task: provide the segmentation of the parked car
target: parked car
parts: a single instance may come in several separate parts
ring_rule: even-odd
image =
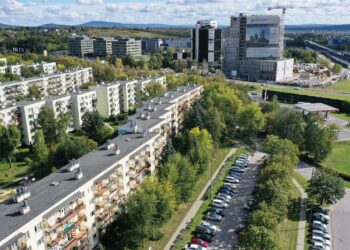
[[[208,242],[205,241],[199,238],[193,237],[191,239],[191,243],[194,244],[199,245],[203,247],[208,247]]]
[[[244,173],[244,170],[240,168],[236,167],[233,167],[230,171],[231,173],[231,171],[240,173]]]
[[[221,190],[225,190],[231,193],[232,195],[230,196],[234,196],[233,195],[238,193],[237,190],[230,188],[226,187],[222,187],[218,190],[220,191]]]
[[[209,244],[212,240],[213,236],[209,235],[210,234],[195,233],[194,236],[195,238],[199,238],[203,240],[208,242]]]
[[[329,233],[328,232],[327,226],[323,223],[319,221],[315,221],[317,220],[313,221],[312,226],[313,229],[321,230],[321,231]]]
[[[217,214],[223,217],[225,217],[225,215],[222,209],[214,208],[215,207],[211,207],[207,209],[206,212],[212,212]],[[214,230],[216,231],[216,226],[215,226],[209,223],[205,222],[203,222],[199,225],[203,225],[210,228],[214,228],[212,227],[214,226],[215,228]]]
[[[238,234],[242,232],[245,228],[245,225],[244,224],[240,224],[236,227],[235,232],[237,234]]]
[[[241,176],[234,173],[229,173],[228,176],[231,177],[235,178],[239,180],[241,180]]]
[[[328,240],[327,240],[320,236],[313,235],[311,236],[311,240],[312,244],[314,242],[320,242],[326,245],[327,246],[331,246],[331,242]]]
[[[224,182],[223,185],[223,187],[228,187],[233,189],[237,189],[237,185],[230,183]]]
[[[320,230],[312,230],[312,233],[311,234],[316,236],[320,236],[327,240],[331,240],[331,236],[329,234],[324,232]]]
[[[207,248],[196,244],[188,244],[185,246],[185,250],[207,250]]]
[[[212,206],[215,207],[221,208],[225,208],[229,205],[227,203],[221,200],[215,199],[214,199],[212,203]]]
[[[229,195],[232,199],[232,197],[234,194],[234,193],[228,190],[224,189],[220,189],[218,192],[218,194],[221,193],[219,194],[224,194]]]
[[[208,220],[217,221],[221,221],[223,217],[217,214],[212,212],[209,212],[207,213],[205,218]]]
[[[330,250],[330,248],[323,243],[319,242],[313,242],[311,248],[314,250]]]
[[[198,226],[195,231],[196,233],[200,233],[209,234],[209,235],[214,236],[215,233],[211,230],[208,228],[202,226]]]
[[[330,220],[330,217],[328,215],[318,212],[314,213],[313,212],[313,217],[321,217],[328,221]]]
[[[321,213],[327,215],[328,215],[328,210],[324,208],[320,207],[317,207],[313,209],[313,213]]]
[[[329,221],[323,217],[319,215],[313,215],[312,218],[314,220],[319,221],[325,224],[328,224]]]
[[[227,203],[229,203],[231,199],[232,198],[229,198],[223,194],[220,194],[220,193],[216,195],[215,198],[216,199],[221,200]]]
[[[236,178],[228,176],[225,178],[226,183],[227,182],[232,183],[239,183],[240,181]]]
[[[206,221],[202,221],[200,225],[203,225],[208,227],[214,230],[215,231],[217,231],[217,226],[210,223]],[[221,211],[223,210],[215,209]],[[211,209],[213,209],[212,207]],[[224,217],[223,215],[222,217]]]

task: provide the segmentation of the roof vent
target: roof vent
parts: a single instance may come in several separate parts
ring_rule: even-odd
[[[155,101],[152,99],[151,98],[150,103],[153,103]]]
[[[16,203],[20,203],[19,202],[23,201],[31,196],[31,194],[29,190],[28,190],[26,186],[22,186],[24,187],[20,187],[16,189],[16,194],[14,198],[13,197],[13,201]]]
[[[186,92],[185,86],[184,88],[183,86],[182,92]]]
[[[120,150],[118,145],[116,145],[116,147],[115,154],[118,155],[120,154]]]
[[[164,95],[164,97],[168,97],[168,93],[166,92]]]
[[[74,159],[72,159],[69,163],[68,168],[67,166],[67,171],[70,172],[71,172],[76,169],[80,167],[80,163],[78,162]]]
[[[59,182],[57,181],[55,181],[51,183],[50,186],[58,186],[59,184]]]
[[[114,143],[110,140],[108,140],[105,146],[105,149],[108,150],[112,149],[115,145],[115,143]]]
[[[124,140],[130,142],[131,140],[131,138],[127,138]]]
[[[145,118],[145,114],[144,113],[140,113],[140,118],[144,120]]]
[[[83,176],[83,174],[80,168],[79,167],[75,175],[75,179],[78,180],[82,178]]]
[[[133,127],[133,133],[137,133],[138,129],[138,125],[137,127],[136,123]]]
[[[170,96],[170,98],[174,98],[174,94],[172,93]]]
[[[20,214],[25,215],[23,214],[27,214],[30,210],[30,206],[28,204],[27,200],[24,200],[23,204],[19,209]]]
[[[145,138],[147,137],[149,133],[148,129],[144,129],[142,133],[142,137]]]
[[[162,104],[161,98],[159,96],[158,101],[157,103],[159,104]]]
[[[146,120],[150,120],[151,116],[149,111],[148,113],[147,111]]]

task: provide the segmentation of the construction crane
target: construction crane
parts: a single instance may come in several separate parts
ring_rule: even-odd
[[[268,11],[270,11],[276,9],[282,9],[282,15],[284,16],[286,12],[287,8],[294,8],[291,6],[281,6],[277,5],[279,6],[269,7],[268,6]]]

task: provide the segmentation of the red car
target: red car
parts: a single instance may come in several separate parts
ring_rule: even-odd
[[[205,241],[199,238],[194,237],[191,239],[191,243],[194,244],[196,244],[201,246],[204,247],[208,247],[208,242]]]

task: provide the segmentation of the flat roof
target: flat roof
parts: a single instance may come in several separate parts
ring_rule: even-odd
[[[312,113],[313,112],[337,112],[340,110],[338,109],[333,107],[322,103],[312,103],[300,102],[296,104],[294,104],[294,106],[295,108]]]

